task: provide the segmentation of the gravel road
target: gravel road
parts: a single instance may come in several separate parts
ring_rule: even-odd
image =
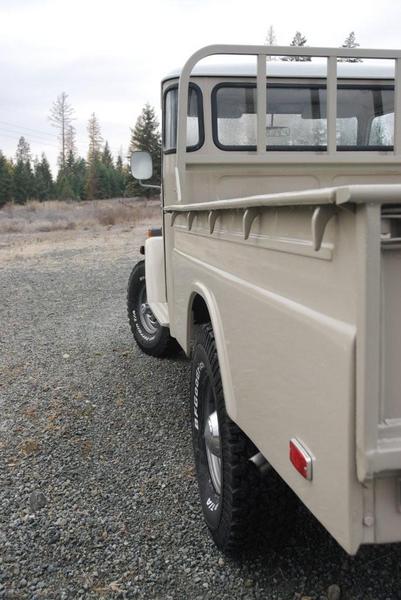
[[[106,229],[95,232],[50,233],[31,240],[16,237],[11,250],[9,237],[0,247],[0,598],[17,599],[121,598],[172,599],[329,599],[340,598],[374,600],[401,598],[401,546],[363,548],[355,558],[348,557],[305,510],[301,510],[296,530],[280,552],[265,551],[240,563],[226,559],[213,547],[201,517],[192,463],[188,406],[189,363],[183,358],[162,361],[145,356],[134,346],[126,319],[125,290],[129,272],[136,259],[142,230]]]

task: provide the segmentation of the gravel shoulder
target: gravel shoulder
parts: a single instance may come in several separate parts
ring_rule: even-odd
[[[202,520],[193,470],[188,406],[189,364],[183,356],[172,360],[158,360],[142,354],[134,344],[127,322],[125,303],[126,283],[144,235],[144,227],[118,226],[87,231],[70,231],[0,236],[0,598],[28,599],[111,598],[181,599],[338,599],[333,583],[341,587],[341,598],[368,600],[401,599],[401,545],[362,548],[356,557],[348,557],[306,511],[301,509],[296,530],[280,552],[264,550],[241,563],[226,559],[214,548]]]

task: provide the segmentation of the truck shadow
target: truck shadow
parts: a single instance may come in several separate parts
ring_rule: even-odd
[[[330,535],[305,506],[299,502],[295,523],[290,535],[280,546],[272,547],[267,537],[262,537],[257,551],[258,555],[256,559],[264,573],[282,582],[301,581],[304,592],[309,595],[311,587],[325,590],[332,584],[337,584],[341,589],[341,600],[379,600],[383,599],[392,600],[401,599],[401,581],[400,576],[401,554],[401,544],[371,545],[362,546],[355,556],[349,556]],[[255,555],[244,560],[249,563],[255,561]],[[303,597],[302,589],[299,597]]]

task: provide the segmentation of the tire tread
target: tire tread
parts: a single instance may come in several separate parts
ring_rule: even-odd
[[[229,417],[226,412],[214,334],[212,325],[208,323],[200,327],[196,343],[203,346],[209,360],[214,381],[217,401],[219,405],[219,417],[222,432],[222,450],[224,466],[223,502],[220,523],[216,530],[209,530],[217,546],[228,555],[236,556],[256,545],[263,545],[264,541],[258,533],[262,530],[266,531],[268,544],[274,546],[288,539],[288,524],[292,528],[297,505],[294,494],[273,469],[269,467],[268,474],[262,474],[249,459],[258,452],[256,447]]]
[[[135,285],[135,281],[138,276],[138,272],[142,270],[144,271],[144,261],[142,260],[135,265],[130,274],[127,290],[127,311],[130,328],[136,342],[143,352],[152,356],[161,358],[176,355],[180,349],[178,342],[170,334],[169,327],[161,327],[161,332],[158,342],[153,347],[143,344],[137,332],[134,320],[132,315],[132,311],[134,303]]]

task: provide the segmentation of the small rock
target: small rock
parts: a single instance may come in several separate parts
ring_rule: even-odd
[[[44,494],[42,492],[38,491],[33,491],[30,496],[30,500],[29,498],[31,510],[34,512],[42,508],[46,505],[46,498]]]
[[[64,353],[63,356],[64,359],[67,359],[71,356],[67,353]]]
[[[327,596],[328,600],[340,600],[341,596],[341,591],[340,587],[336,584],[333,584],[328,587],[327,594]]]
[[[220,557],[218,560],[218,565],[219,567],[223,567],[225,564],[225,563],[224,559]]]
[[[60,532],[57,530],[53,528],[50,528],[49,531],[48,543],[51,544],[58,542],[60,538]]]
[[[244,583],[245,587],[247,587],[248,588],[253,587],[254,583],[252,579],[246,579]]]

